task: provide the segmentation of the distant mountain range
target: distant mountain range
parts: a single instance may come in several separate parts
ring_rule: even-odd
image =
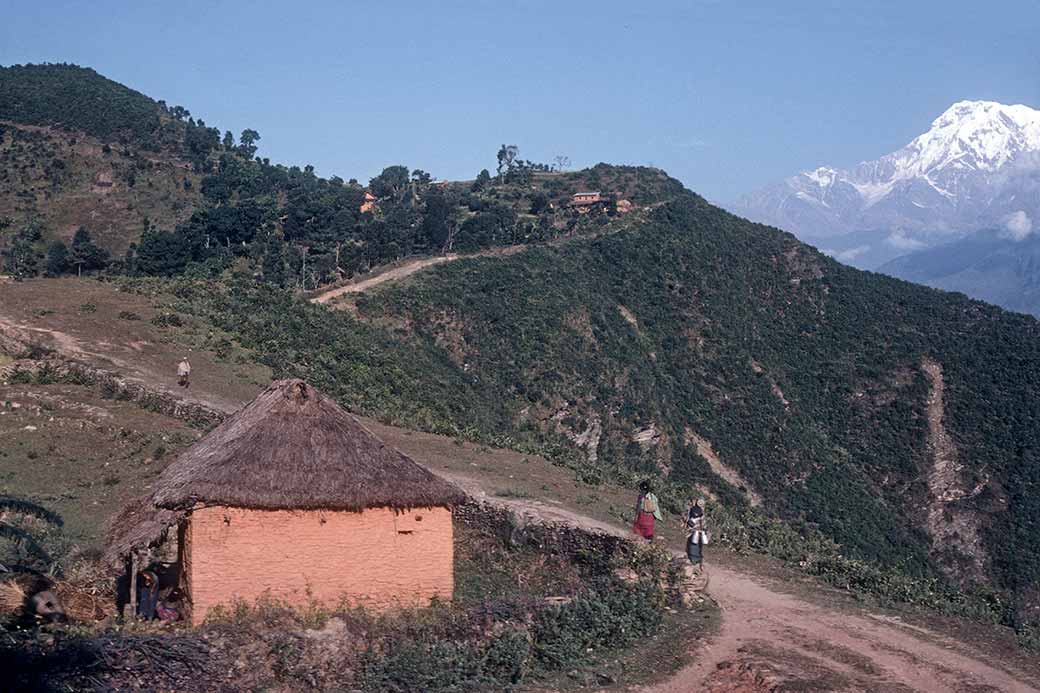
[[[1031,233],[1018,241],[1004,231],[981,232],[945,245],[914,252],[883,264],[877,271],[911,281],[951,291],[958,291],[973,297],[1013,310],[1040,316],[1040,235]]]
[[[901,255],[960,239],[980,229],[1000,229],[1009,241],[1020,241],[1030,236],[1040,221],[1040,112],[1023,105],[1007,105],[986,101],[958,101],[933,122],[931,128],[898,151],[847,170],[825,167],[802,173],[745,196],[728,206],[733,211],[754,220],[784,228],[849,264],[873,269]]]

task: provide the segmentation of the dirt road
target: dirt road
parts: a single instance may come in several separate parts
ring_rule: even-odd
[[[312,302],[324,304],[346,294],[363,292],[388,281],[393,281],[402,279],[429,266],[458,259],[459,255],[449,254],[440,256],[414,260],[379,274],[326,291],[311,299]]]
[[[697,654],[696,662],[665,683],[647,690],[656,693],[682,693],[699,690],[726,691],[812,690],[867,691],[1035,691],[1030,675],[971,652],[965,645],[927,629],[906,624],[893,617],[828,609],[773,589],[753,576],[713,565],[710,593],[723,610],[723,626],[719,635]]]
[[[331,289],[312,298],[312,302],[325,304],[347,294],[364,292],[386,282],[401,280],[421,270],[436,264],[469,258],[511,255],[528,247],[523,245],[515,245],[483,251],[466,255],[452,254],[411,260],[401,265],[372,276],[368,276],[348,284]]]
[[[694,653],[695,662],[664,683],[642,690],[646,693],[686,693],[694,691],[748,692],[785,690],[866,691],[972,691],[1036,691],[1034,674],[1001,662],[940,633],[887,616],[860,609],[837,609],[817,604],[779,589],[772,580],[712,563],[709,594],[722,608],[723,620],[720,633]],[[435,469],[471,495],[502,506],[536,521],[565,522],[595,530],[625,535],[625,529],[540,500],[521,498],[502,498],[489,493],[482,480],[466,474]]]

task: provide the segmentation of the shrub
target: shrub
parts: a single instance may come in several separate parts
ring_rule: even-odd
[[[176,312],[162,311],[150,320],[153,325],[164,328],[169,327],[179,327],[183,326],[182,318]]]
[[[586,659],[589,653],[599,649],[622,647],[654,632],[661,623],[665,595],[655,582],[645,580],[632,587],[623,586],[617,583],[605,585],[564,605],[544,611],[537,616],[532,631],[534,657],[539,667],[547,671],[555,671],[574,667]]]

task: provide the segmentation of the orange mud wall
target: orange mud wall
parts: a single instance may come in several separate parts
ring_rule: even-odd
[[[296,606],[307,606],[315,602],[334,607],[344,600],[377,608],[428,603],[434,596],[450,601],[453,593],[453,533],[451,512],[445,508],[421,509],[397,512],[387,508],[366,509],[362,512],[330,511],[271,511],[209,506],[193,511],[182,536],[183,579],[191,600],[191,622],[198,625],[215,606],[241,600],[250,603],[265,595]]]

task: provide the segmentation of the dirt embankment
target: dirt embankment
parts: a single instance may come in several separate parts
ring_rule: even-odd
[[[933,541],[933,554],[952,575],[984,583],[986,556],[977,513],[965,503],[983,490],[985,479],[970,489],[963,477],[963,466],[960,462],[958,448],[944,425],[945,411],[945,382],[941,364],[931,359],[925,358],[921,367],[929,381],[930,389],[926,403],[926,412],[928,424],[928,447],[931,458],[931,466],[927,473],[929,493],[926,527]]]

